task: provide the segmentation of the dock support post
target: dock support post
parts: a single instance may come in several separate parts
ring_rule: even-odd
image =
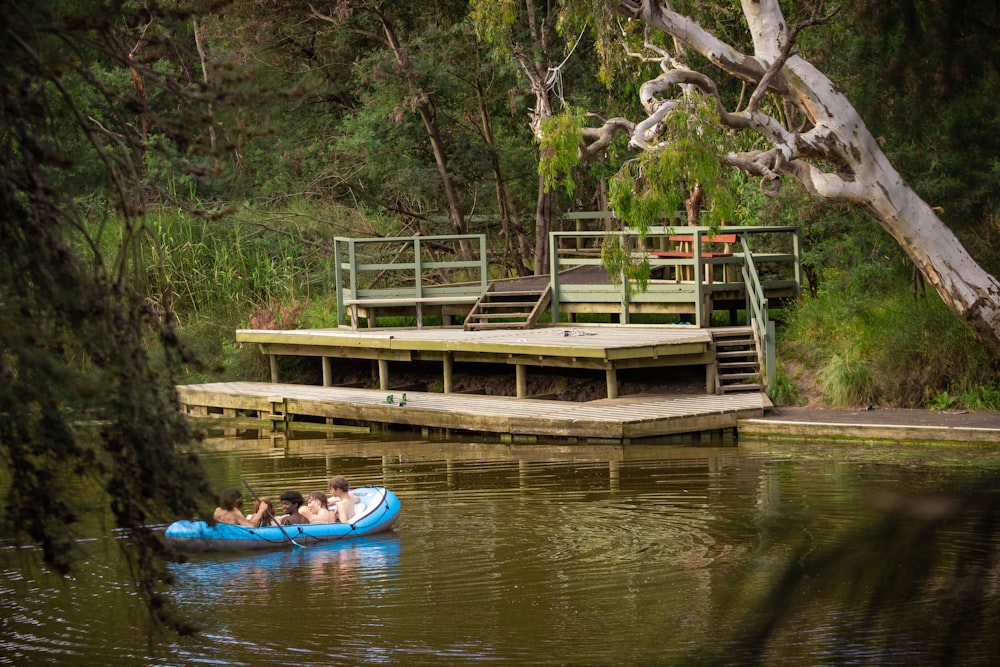
[[[518,364],[515,366],[516,384],[516,398],[524,398],[527,394],[527,367],[523,364]]]
[[[388,360],[380,358],[378,360],[378,370],[380,390],[385,391],[390,388],[389,367]]]
[[[322,367],[323,387],[331,387],[333,383],[332,374],[332,361],[330,357],[324,356],[322,358]]]
[[[269,360],[270,374],[272,383],[278,383],[279,381],[277,359],[277,355],[273,354],[268,355]]]
[[[443,393],[448,394],[453,393],[453,376],[454,356],[452,352],[445,352],[443,356]]]
[[[607,390],[608,398],[613,399],[618,397],[618,389],[617,370],[613,363],[606,366],[606,372]]]

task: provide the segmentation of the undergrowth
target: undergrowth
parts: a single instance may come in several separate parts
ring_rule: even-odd
[[[829,407],[862,407],[873,404],[889,407],[926,407],[946,409],[1000,410],[1000,386],[997,379],[997,365],[967,327],[952,314],[934,292],[928,290],[926,297],[916,298],[906,287],[898,287],[881,296],[838,290],[804,298],[798,308],[790,312],[787,326],[781,332],[778,351],[779,361],[811,370],[801,393],[819,395]]]

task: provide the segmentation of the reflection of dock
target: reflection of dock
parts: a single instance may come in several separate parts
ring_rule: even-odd
[[[321,419],[321,423],[376,424],[397,425],[429,431],[477,432],[501,435],[506,438],[561,438],[584,442],[607,441],[623,442],[693,432],[734,430],[739,419],[762,415],[770,403],[764,394],[700,395],[605,399],[588,403],[577,403],[492,396],[409,392],[407,405],[387,404],[385,392],[375,390],[283,384],[236,382],[178,387],[182,402],[194,416],[225,418],[254,417],[286,426],[295,421]]]

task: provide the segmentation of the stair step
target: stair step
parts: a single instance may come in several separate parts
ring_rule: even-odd
[[[718,351],[716,354],[716,358],[731,359],[743,357],[757,356],[757,353],[755,349],[743,349],[745,350],[727,351]]]
[[[729,381],[750,379],[754,379],[758,377],[760,373],[730,373],[725,375],[721,374],[719,375],[720,381]]]
[[[529,297],[537,299],[539,297],[545,292],[541,291],[494,291],[492,292],[487,292],[482,296],[486,298],[497,296],[498,297],[506,298],[513,297]]]
[[[496,329],[513,329],[526,328],[527,324],[526,322],[483,322],[481,323],[473,323],[465,326],[469,330]]]
[[[479,302],[479,308],[502,308],[506,307],[511,308],[522,308],[527,305],[532,305],[536,302],[528,301],[495,302],[489,301],[483,301]]]
[[[747,383],[743,384],[721,386],[722,393],[762,391],[762,388],[760,384],[752,383]]]
[[[508,312],[506,313],[478,313],[470,314],[466,319],[470,319],[474,320],[479,319],[518,319],[525,320],[530,314],[530,312]]]
[[[756,369],[759,365],[756,359],[739,362],[726,362],[717,364],[720,371],[724,369],[746,368],[748,367]]]
[[[715,341],[716,348],[745,347],[754,347],[756,342],[752,339],[741,339],[739,340]]]

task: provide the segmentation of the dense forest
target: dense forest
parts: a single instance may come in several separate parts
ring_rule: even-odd
[[[801,302],[779,313],[779,376],[771,391],[776,402],[979,409],[1000,409],[996,276],[1000,275],[1000,45],[1000,11],[993,0],[946,3],[910,0],[781,3],[784,23],[764,20],[775,2],[734,3],[495,0],[364,0],[159,3],[147,5],[115,2],[32,3],[15,0],[4,9],[0,131],[7,155],[0,178],[0,361],[4,468],[15,480],[5,516],[36,516],[18,529],[44,545],[50,561],[68,570],[68,544],[45,517],[73,515],[72,499],[38,491],[85,470],[112,492],[115,523],[137,531],[155,516],[185,514],[204,490],[192,462],[175,460],[171,444],[190,435],[171,408],[173,384],[261,374],[259,354],[235,347],[235,328],[331,326],[333,319],[333,237],[486,232],[495,276],[528,275],[547,267],[547,233],[569,212],[612,208],[629,225],[665,210],[681,210],[707,224],[800,226],[805,239],[806,290]],[[73,424],[83,413],[102,423],[100,452],[81,446]],[[156,561],[161,546],[151,537],[135,557],[139,568]],[[155,600],[164,573],[147,568],[145,593]],[[844,112],[864,142],[833,145],[845,135]],[[806,90],[809,75],[830,83],[823,98]],[[834,96],[839,106],[820,124],[817,109]]]

